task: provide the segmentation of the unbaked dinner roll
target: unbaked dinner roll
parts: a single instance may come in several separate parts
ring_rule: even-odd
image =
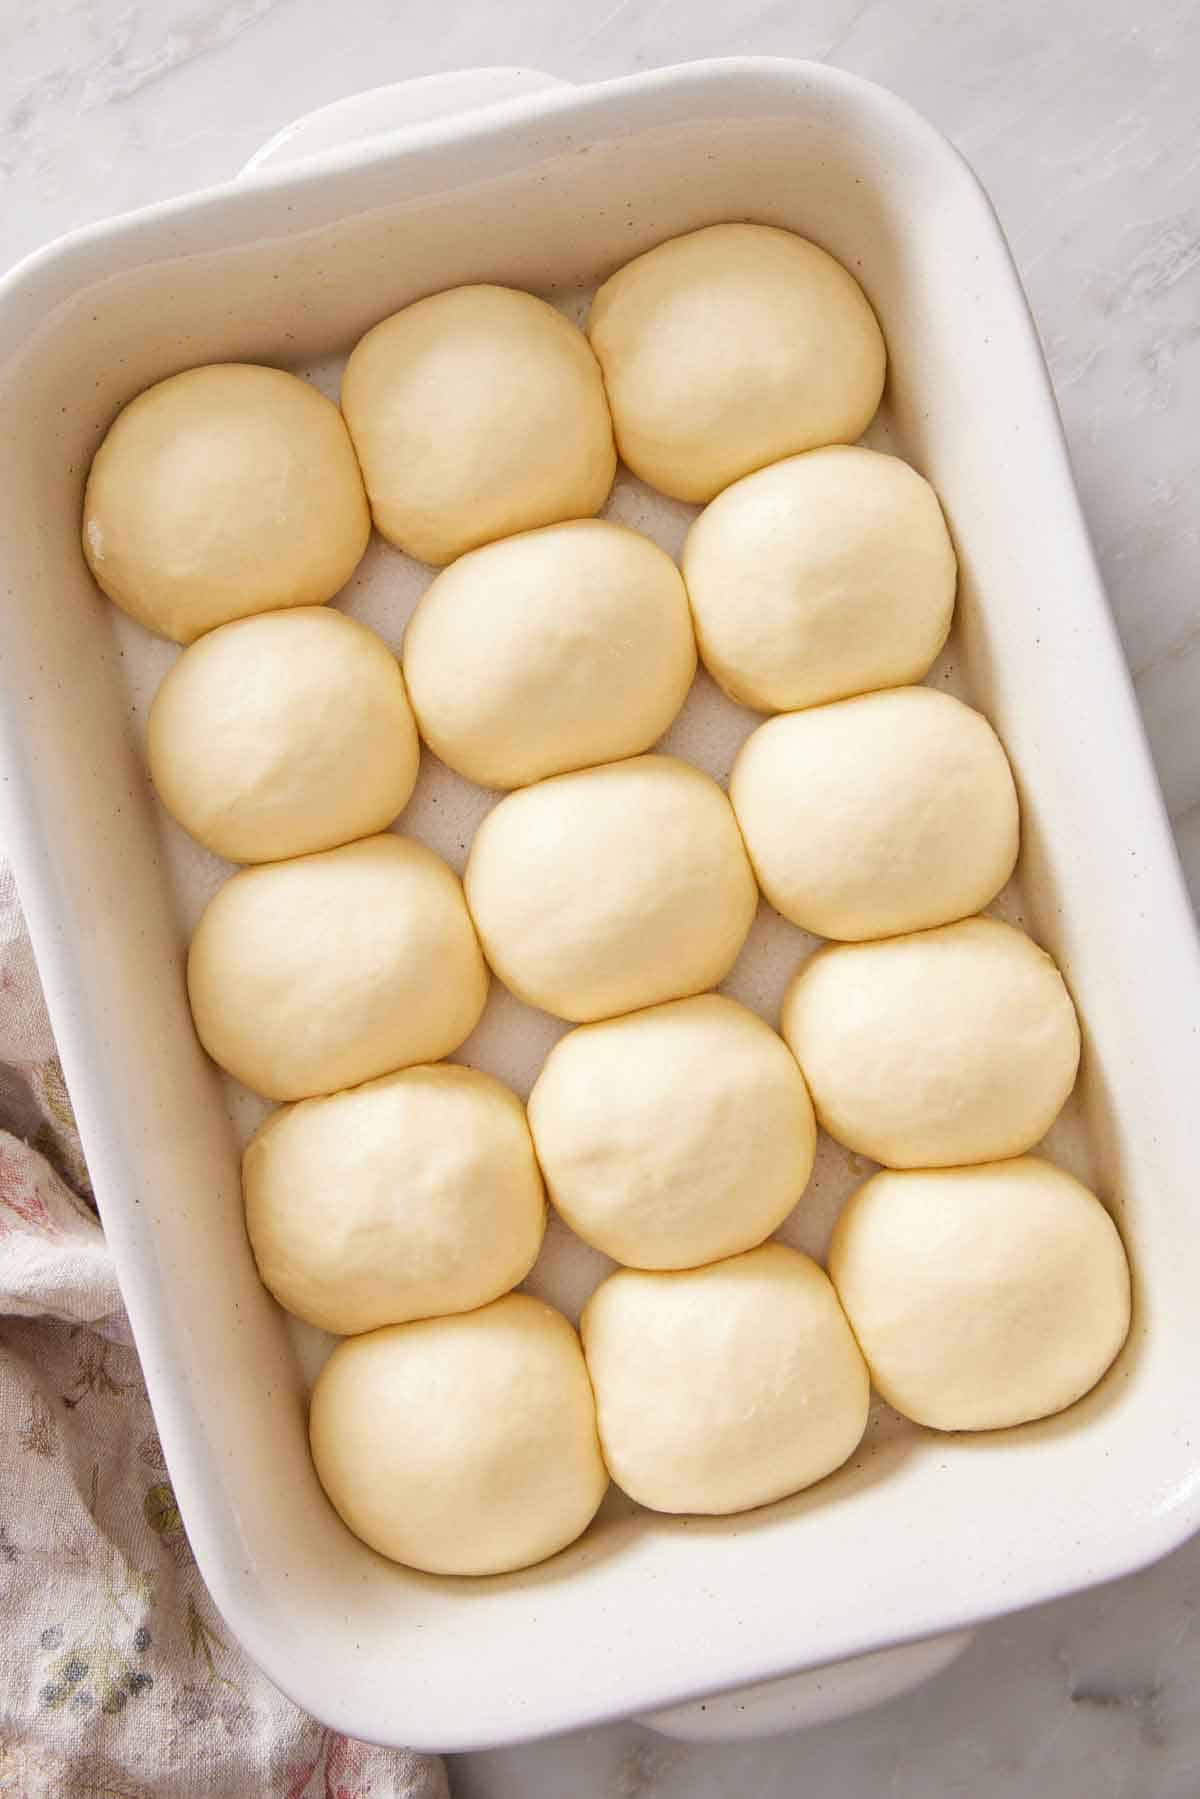
[[[866,1367],[829,1279],[814,1261],[774,1242],[702,1268],[671,1273],[621,1269],[602,1282],[584,1308],[580,1329],[596,1399],[601,1443],[611,1475],[629,1496],[655,1511],[722,1515],[758,1506],[808,1486],[839,1467],[854,1452],[868,1421],[869,1386]]]
[[[944,692],[906,686],[768,719],[744,743],[731,775],[730,796],[759,882],[769,902],[788,920],[819,936],[852,942],[930,928],[978,911],[990,902],[1012,874],[1018,849],[1020,815],[1012,775],[1000,741],[984,716]]]
[[[473,1309],[512,1289],[530,1271],[541,1244],[545,1219],[544,1194],[522,1103],[502,1082],[466,1067],[440,1064],[405,1069],[344,1092],[300,1102],[274,1112],[249,1142],[242,1163],[247,1230],[263,1283],[290,1312],[328,1331],[350,1335],[392,1323]]]
[[[1130,1278],[1122,1241],[1105,1208],[1086,1187],[1044,1159],[1027,1157],[968,1168],[876,1174],[853,1195],[836,1224],[829,1269],[881,1396],[907,1418],[941,1431],[987,1430],[1020,1424],[1060,1411],[1090,1390],[1111,1364],[1127,1337],[1130,1319]]]
[[[686,592],[676,564],[652,541],[619,525],[589,519],[551,526],[484,546],[460,558],[428,587],[405,631],[404,669],[423,737],[448,766],[485,787],[510,788],[565,771],[644,752],[663,734],[683,704],[696,669],[696,651]]]
[[[815,1152],[815,1122],[803,1077],[785,1044],[758,1016],[730,998],[708,993],[577,1028],[552,1048],[529,1100],[529,1118],[540,1162],[556,1208],[578,1235],[621,1263],[643,1268],[687,1268],[728,1256],[762,1242],[792,1210],[808,1182]]]
[[[151,778],[167,810],[207,849],[236,863],[270,861],[325,849],[383,830],[406,805],[416,780],[420,747],[399,664],[387,645],[368,628],[328,607],[314,607],[267,613],[222,625],[193,644],[176,662],[158,689],[148,720],[147,753]]]
[[[317,1474],[333,1506],[354,1533],[386,1557],[433,1574],[480,1575],[511,1571],[544,1560],[574,1540],[587,1527],[609,1484],[597,1439],[594,1402],[577,1335],[560,1313],[535,1298],[514,1294],[462,1315],[397,1325],[348,1339],[336,1348],[317,1379],[310,1410],[310,1438]]]
[[[528,293],[489,284],[455,288],[417,301],[367,332],[346,365],[341,392],[342,408],[361,464],[375,524],[387,539],[423,562],[442,565],[480,544],[541,525],[594,514],[604,504],[615,474],[614,437],[600,370],[583,334],[552,306]]]
[[[878,409],[887,358],[879,325],[860,287],[848,271],[818,246],[785,230],[742,222],[708,226],[659,245],[618,270],[595,295],[586,325],[603,371],[621,457],[634,473],[659,490],[682,500],[706,502],[730,482],[781,457],[830,443],[854,441]]]
[[[384,834],[314,855],[243,870],[224,884],[209,902],[193,935],[188,961],[188,988],[197,1035],[212,1059],[251,1089],[269,1098],[289,1100],[338,1091],[401,1066],[439,1059],[456,1049],[475,1027],[487,998],[488,976],[457,877],[439,857],[412,838]]]
[[[937,497],[927,482],[901,459],[856,446],[836,445],[786,459],[750,474],[721,493],[695,521],[688,536],[682,564],[705,666],[730,698],[762,711],[787,711],[921,680],[941,649],[950,627],[956,586],[956,558]]]
[[[349,579],[366,549],[371,525],[363,483],[347,430],[336,407],[306,382],[277,369],[232,362],[201,367],[164,379],[138,396],[116,417],[92,463],[84,502],[83,551],[104,594],[150,630],[184,643],[231,619],[283,607],[317,605],[331,598]]]
[[[1028,936],[994,919],[978,917],[922,933],[871,943],[827,947],[805,962],[784,996],[781,1029],[805,1074],[820,1123],[840,1143],[886,1165],[902,1168],[943,1167],[1018,1155],[1036,1143],[1050,1127],[1074,1085],[1080,1052],[1079,1026],[1071,998],[1055,963]]]
[[[749,931],[758,900],[754,880],[728,799],[707,775],[672,756],[648,755],[552,778],[507,795],[481,823],[472,846],[464,879],[467,898],[489,964],[518,999],[575,1022],[589,1021],[705,990],[727,975]]]

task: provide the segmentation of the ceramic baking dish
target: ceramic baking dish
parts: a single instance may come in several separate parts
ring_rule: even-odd
[[[933,1636],[1128,1571],[1172,1548],[1200,1523],[1200,1454],[1193,1413],[1200,1326],[1200,1251],[1189,1140],[1200,1092],[1200,979],[1195,932],[1123,661],[1095,570],[1035,334],[1000,230],[972,174],[933,129],[882,90],[818,65],[750,60],[681,67],[588,88],[489,89],[481,110],[388,131],[389,103],[368,110],[369,140],[337,150],[337,120],[290,145],[300,162],[76,234],[25,262],[0,287],[0,668],[2,837],[17,866],[57,1036],[180,1506],[202,1571],[227,1621],[275,1682],[320,1718],[362,1737],[443,1749],[498,1743],[660,1707]],[[749,217],[815,237],[860,275],[891,346],[888,401],[875,437],[910,456],[941,492],[963,565],[958,626],[936,673],[987,709],[1006,741],[1019,777],[1025,832],[1019,884],[1004,901],[1062,962],[1087,1026],[1081,1092],[1051,1146],[1111,1202],[1136,1267],[1136,1323],[1126,1352],[1098,1391],[1065,1417],[989,1439],[923,1434],[877,1408],[861,1453],[825,1484],[752,1515],[720,1521],[650,1517],[613,1496],[581,1543],[523,1575],[455,1583],[394,1569],[349,1537],[322,1499],[305,1450],[305,1391],[317,1345],[291,1329],[257,1283],[241,1226],[237,1149],[255,1108],[221,1083],[192,1038],[181,977],[187,928],[222,870],[169,827],[146,789],[138,733],[148,694],[175,652],[120,619],[92,588],[77,547],[81,489],[90,456],[117,407],[153,380],[187,365],[228,358],[278,362],[330,381],[337,357],[371,322],[421,294],[467,280],[492,279],[555,294],[569,310],[595,278],[662,238],[713,220]],[[558,1026],[499,997],[463,1055],[526,1086]],[[394,639],[428,574],[377,547],[344,600]],[[404,822],[459,863],[484,801],[432,769]],[[768,1015],[805,942],[764,910],[731,986]],[[751,721],[703,684],[671,742],[722,775]],[[826,1145],[811,1198],[785,1234],[818,1250],[837,1202],[863,1169]],[[573,1310],[600,1266],[553,1230],[535,1285]],[[624,481],[613,510],[677,548],[689,512]]]

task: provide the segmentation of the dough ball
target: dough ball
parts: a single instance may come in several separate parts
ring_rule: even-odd
[[[747,739],[734,766],[729,793],[760,885],[768,900],[786,919],[819,936],[855,941],[921,930],[963,917],[986,906],[1010,878],[1019,848],[1019,812],[1012,775],[1002,746],[985,717],[954,698],[924,687],[903,687],[769,719]]]
[[[147,750],[151,778],[167,810],[207,849],[234,862],[265,862],[325,849],[383,830],[407,804],[418,773],[419,743],[399,664],[384,642],[366,627],[330,608],[314,607],[261,614],[216,628],[186,650],[163,680],[149,715]]]
[[[823,445],[856,440],[876,412],[883,389],[886,355],[882,333],[862,290],[848,271],[818,246],[788,231],[754,224],[717,224],[665,242],[618,270],[596,293],[586,327],[603,372],[621,457],[636,475],[666,494],[686,501],[706,502],[732,481],[782,457]]]
[[[366,549],[371,529],[367,501],[351,441],[337,408],[303,380],[276,369],[232,362],[196,368],[159,382],[123,408],[92,462],[84,503],[83,550],[94,577],[108,598],[152,631],[185,644],[231,619],[279,608],[322,604],[348,581]]]
[[[601,1284],[584,1309],[581,1332],[596,1400],[601,1442],[611,1475],[629,1496],[654,1511],[723,1514],[759,1506],[810,1485],[843,1464],[860,1442],[868,1417],[869,1387],[866,1367],[829,1280],[815,1262],[788,1247],[773,1243],[699,1269],[677,1272],[617,1271]]]
[[[937,497],[927,482],[901,459],[859,447],[833,445],[762,468],[722,492],[693,524],[684,550],[683,568],[704,664],[730,698],[761,711],[788,711],[923,679],[950,631],[956,584],[956,557]]]
[[[188,962],[188,987],[195,1027],[202,1045],[217,1063],[255,1092],[282,1101],[335,1092],[399,1067],[440,1058],[454,1051],[474,1029],[487,998],[487,972],[456,875],[434,853],[413,839],[386,834],[298,859],[242,870],[223,885],[208,904],[193,936]]]
[[[484,787],[511,788],[557,773],[639,753],[659,739],[682,706],[695,672],[696,652],[686,592],[675,563],[650,540],[618,525],[586,519],[544,528],[473,550],[439,576],[425,593],[404,635],[404,666],[423,737],[447,765]]]
[[[784,1043],[758,1016],[730,998],[708,993],[577,1028],[552,1048],[529,1100],[529,1116],[539,1159],[556,1208],[579,1236],[622,1264],[651,1269],[690,1268],[762,1243],[792,1210],[808,1182],[815,1151],[815,1121],[803,1077]]]
[[[315,1384],[310,1413],[310,1439],[316,1471],[329,1499],[350,1529],[372,1548],[396,1561],[435,1574],[481,1575],[510,1571],[542,1561],[573,1541],[589,1524],[609,1484],[597,1438],[594,1402],[577,1335],[560,1313],[535,1298],[513,1293],[471,1313],[387,1327],[343,1342],[334,1351]]]
[[[544,1193],[523,1108],[514,1093],[490,1076],[450,1064],[408,1068],[347,1091],[300,1102],[275,1112],[253,1137],[242,1160],[247,1231],[264,1284],[289,1311],[329,1332],[352,1335],[388,1324],[473,1309],[512,1289],[530,1271],[541,1244],[545,1219]]]
[[[600,370],[581,332],[551,306],[526,292],[490,285],[458,287],[418,301],[375,326],[355,347],[344,373],[341,400],[379,531],[402,551],[438,566],[483,543],[542,525],[593,514],[605,503],[615,472],[614,438]]]
[[[1045,1135],[1074,1086],[1080,1051],[1079,1023],[1067,988],[1053,960],[1023,933],[991,918],[977,917],[916,935],[822,949],[804,965],[785,992],[781,1029],[807,1078],[819,1121],[834,1138],[856,1152],[895,1168],[942,1167],[1019,1155]]]
[[[968,1168],[876,1174],[856,1191],[839,1217],[830,1250],[830,1272],[881,1395],[900,1413],[921,1424],[944,1431],[997,1429],[1044,1417],[1073,1404],[1101,1378],[1126,1340],[1130,1319],[1130,1279],[1121,1239],[1105,1208],[1086,1187],[1044,1159],[1025,1157]]]
[[[520,1000],[575,1022],[591,1021],[705,990],[727,975],[749,931],[758,900],[754,880],[727,797],[707,775],[671,756],[649,755],[552,778],[508,795],[484,818],[472,846],[464,879],[468,903],[491,967]]]

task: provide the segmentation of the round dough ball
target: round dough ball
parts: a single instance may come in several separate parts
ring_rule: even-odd
[[[450,1064],[408,1068],[344,1092],[300,1102],[271,1114],[246,1148],[242,1171],[248,1233],[262,1281],[288,1311],[325,1330],[345,1336],[415,1319],[470,1310],[496,1298],[522,1281],[538,1255],[545,1224],[544,1192],[522,1104],[508,1088],[486,1074]]]
[[[347,430],[337,408],[306,382],[276,369],[232,362],[196,368],[156,383],[126,406],[109,430],[92,463],[84,502],[83,550],[94,577],[108,598],[152,631],[185,644],[223,622],[273,609],[322,604],[348,581],[368,545],[370,518],[361,476]]]
[[[1019,1155],[1039,1140],[1054,1121],[1075,1083],[1080,1051],[1079,1024],[1071,998],[1054,961],[1025,934],[994,919],[977,917],[916,935],[822,949],[803,966],[784,995],[781,1029],[806,1076],[820,1124],[846,1147],[891,1167],[946,1167]]]
[[[496,285],[458,287],[418,301],[380,323],[362,338],[347,363],[341,391],[342,408],[361,464],[376,528],[391,542],[423,562],[440,565],[483,543],[542,525],[593,514],[604,504],[616,473],[612,427],[599,366],[580,330],[547,303],[527,293]]]
[[[244,870],[225,883],[208,903],[192,939],[186,974],[194,1022],[201,1044],[218,1064],[251,1089],[269,1098],[289,1100],[338,1091],[399,1067],[440,1058],[454,1051],[475,1028],[487,997],[488,976],[457,877],[439,857],[414,839],[387,834],[297,859]]]
[[[837,445],[795,456],[749,475],[721,493],[693,523],[682,562],[703,661],[730,698],[761,711],[788,711],[922,680],[950,631],[956,584],[956,557],[937,497],[928,483],[903,460],[865,448]]]
[[[1048,1416],[1074,1403],[1100,1380],[1124,1343],[1130,1323],[1130,1278],[1122,1242],[1106,1209],[1086,1187],[1044,1159],[1027,1157],[962,1169],[877,1174],[854,1193],[834,1227],[829,1269],[880,1393],[889,1404],[915,1422],[943,1431],[998,1429]]]
[[[809,1180],[815,1152],[815,1118],[802,1075],[783,1041],[755,1014],[729,998],[709,993],[575,1029],[552,1049],[529,1099],[529,1121],[553,1203],[576,1234],[622,1264],[651,1269],[689,1268],[737,1253],[763,1241],[793,1209]]]
[[[650,540],[617,524],[585,520],[556,525],[485,546],[463,557],[431,583],[405,630],[404,670],[423,736],[441,760],[484,787],[513,788],[554,774],[643,752],[663,734],[683,704],[695,672],[696,650],[685,587],[675,563]]]
[[[617,1271],[600,1285],[584,1308],[581,1330],[605,1458],[613,1478],[629,1496],[655,1511],[722,1515],[762,1505],[815,1483],[845,1462],[862,1438],[869,1412],[868,1372],[829,1279],[813,1260],[783,1245],[772,1243],[699,1269],[677,1272]]]
[[[594,1402],[577,1335],[560,1313],[535,1298],[515,1293],[466,1314],[387,1327],[340,1343],[324,1366],[312,1395],[309,1436],[318,1478],[345,1524],[369,1546],[396,1561],[434,1574],[480,1575],[506,1572],[542,1561],[575,1540],[591,1521],[609,1485],[597,1438]]]
[[[870,303],[850,273],[820,247],[786,230],[753,224],[718,224],[669,240],[622,267],[597,291],[587,322],[588,335],[602,367],[621,457],[635,474],[665,494],[702,503],[748,472],[796,452],[858,438],[879,407],[887,352]]]
[[[486,816],[475,837],[464,876],[467,899],[490,966],[519,999],[576,1023],[595,1020],[705,990],[727,975],[750,929],[758,900],[753,875],[728,801],[714,781],[687,763],[662,755],[649,755],[552,778],[508,795]]]
[[[995,732],[983,716],[944,692],[906,686],[771,718],[747,739],[732,770],[730,797],[760,885],[769,902],[788,920],[817,935],[856,942],[925,929],[969,915],[990,903],[1012,874],[1019,846],[1019,804],[1009,764]]]
[[[272,861],[325,849],[380,831],[404,809],[418,772],[419,742],[398,662],[385,643],[366,627],[330,608],[316,607],[268,613],[220,626],[185,651],[161,683],[148,722],[147,754],[151,778],[167,810],[207,849],[236,863]]]

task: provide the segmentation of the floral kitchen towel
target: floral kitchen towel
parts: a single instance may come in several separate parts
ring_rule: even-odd
[[[438,1759],[375,1748],[323,1729],[275,1691],[239,1649],[206,1595],[180,1522],[100,1225],[92,1207],[84,1165],[11,875],[0,862],[0,1795],[5,1799],[387,1799],[447,1799],[445,1772]]]

